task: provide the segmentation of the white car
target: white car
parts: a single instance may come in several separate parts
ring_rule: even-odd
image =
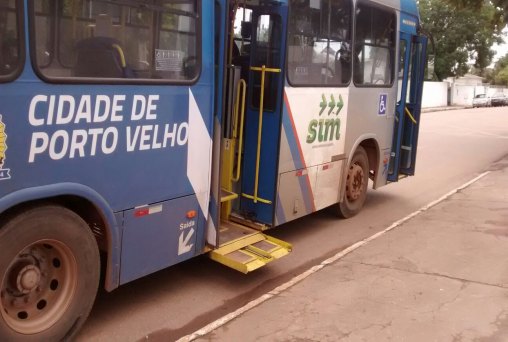
[[[477,94],[473,99],[473,104],[472,102],[473,108],[480,107],[487,107],[491,105],[491,102],[490,97],[489,97],[485,94]]]

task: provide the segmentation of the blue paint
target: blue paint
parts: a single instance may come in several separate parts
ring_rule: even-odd
[[[284,102],[283,109],[282,123],[283,127],[289,146],[292,158],[294,165],[294,170],[299,170],[305,167],[303,162],[302,157],[298,148],[298,142],[297,138],[294,133],[294,129],[293,125],[292,120],[289,113],[286,102]]]
[[[280,196],[280,192],[279,194],[277,194],[276,214],[276,220],[275,225],[280,225],[286,222],[287,222],[287,220],[285,216],[284,211],[281,200]]]
[[[263,111],[263,127],[261,137],[262,141],[260,159],[258,197],[271,202],[271,204],[255,203],[249,199],[242,197],[241,202],[241,210],[244,215],[253,217],[258,221],[272,226],[275,214],[275,198],[277,175],[279,144],[281,128],[282,105],[284,77],[284,72],[269,74],[271,81],[276,83],[276,102],[274,111]],[[245,121],[245,142],[242,187],[242,192],[251,196],[254,194],[259,120],[259,110],[252,107],[252,98],[254,73],[260,73],[257,71],[250,71],[249,92],[247,100],[248,106]],[[266,66],[272,68],[284,68],[286,37],[284,33],[287,21],[287,5],[278,7],[268,7],[262,13],[281,17],[280,45],[280,53],[276,60],[271,60],[272,65]],[[254,38],[251,49],[251,65],[260,67],[256,60],[256,42]],[[258,17],[254,15],[253,22],[257,22]]]
[[[7,136],[7,147],[4,169],[9,169],[10,179],[0,180],[0,213],[23,202],[63,195],[77,196],[89,200],[98,210],[107,222],[109,248],[106,287],[110,291],[119,285],[121,251],[126,251],[121,242],[122,230],[122,213],[137,206],[154,203],[167,202],[173,199],[193,197],[194,191],[187,177],[188,146],[186,142],[154,149],[168,124],[170,133],[175,124],[179,128],[189,121],[189,89],[193,93],[210,138],[213,134],[214,92],[215,71],[214,44],[214,2],[202,2],[202,48],[201,72],[198,82],[192,85],[146,84],[53,84],[42,82],[34,72],[30,60],[30,45],[26,37],[26,57],[23,71],[15,82],[0,84],[0,112]],[[32,125],[29,120],[30,102],[37,95],[52,96],[72,96],[76,101],[76,107],[82,95],[89,95],[93,101],[98,96],[105,96],[112,100],[117,95],[125,96],[119,115],[123,121],[96,123],[79,122],[62,125],[50,124]],[[85,145],[83,157],[78,150],[73,157],[67,152],[64,156],[51,158],[48,151],[30,156],[30,146],[33,138],[46,133],[49,138],[56,134],[66,134],[70,140],[74,132],[84,132],[90,140],[89,129],[107,129],[108,127],[118,133],[118,142],[111,153],[102,151],[101,140],[97,140],[95,155],[92,155],[91,140]],[[147,97],[158,94],[155,118],[131,121],[131,113],[135,96]],[[204,247],[205,218],[197,205],[197,212],[195,237],[201,241],[195,245],[193,251],[180,258],[175,258],[177,262],[202,252]],[[136,134],[136,126],[145,127],[150,136],[144,142],[143,147],[138,143],[133,151],[128,151],[127,131],[130,126],[131,137]],[[141,272],[135,262],[122,267],[123,272],[132,276]],[[44,118],[48,110],[40,102],[36,108],[36,120]],[[142,236],[145,247],[158,242],[158,237]],[[131,222],[129,230],[143,229],[139,222]],[[203,170],[210,168],[205,159],[202,165],[191,166]],[[177,254],[174,246],[164,246],[168,253]],[[28,15],[25,13],[25,33],[28,37]],[[62,137],[55,144],[57,150],[62,148]],[[111,135],[106,145],[112,145]],[[130,253],[140,253],[136,248]]]
[[[419,22],[418,17],[404,13],[401,12],[400,17],[400,31],[406,33],[416,35],[417,33],[417,29],[419,25]]]
[[[295,131],[293,125],[292,119],[289,112],[288,105],[285,100],[283,107],[283,117],[282,119],[284,132],[285,132],[291,154],[292,159],[294,163],[294,170],[303,170],[307,168],[303,160],[303,157],[300,153],[298,137],[295,136]],[[307,176],[300,176],[298,182],[299,180],[300,189],[304,202],[306,213],[312,213],[314,210],[313,200],[311,196],[311,189],[309,188],[309,184],[307,180]]]
[[[386,115],[387,106],[388,96],[387,94],[380,94],[379,98],[378,111],[378,115]]]
[[[422,36],[416,36],[412,33],[400,32],[400,40],[406,44],[404,63],[404,73],[400,89],[401,98],[396,107],[396,115],[399,119],[395,121],[394,133],[388,178],[387,176],[388,181],[396,182],[399,178],[399,174],[413,175],[415,170],[416,154],[419,128],[425,64],[427,39]],[[415,124],[406,114],[406,109],[411,113],[416,122]],[[416,43],[419,49],[412,48]],[[412,54],[413,50],[417,52]]]
[[[200,252],[196,247],[196,240],[202,239],[203,221],[196,218],[190,219],[185,216],[189,210],[197,210],[199,205],[195,196],[188,196],[156,204],[149,207],[161,208],[159,212],[136,218],[136,213],[139,209],[124,211],[124,231],[122,241],[122,260],[120,278],[120,283],[123,284],[193,257]],[[179,247],[188,246],[188,249],[179,251]]]
[[[417,3],[415,0],[400,0],[400,5],[401,11],[413,16],[418,17],[419,17],[419,15]]]
[[[416,34],[420,23],[419,13],[417,4],[415,0],[400,0],[401,11],[400,16],[400,31],[405,33]]]
[[[310,177],[308,175],[305,175],[298,177],[298,179],[303,198],[306,211],[307,215],[315,211],[314,209],[314,205],[313,200],[311,196],[311,191],[312,191],[309,185],[308,177]]]

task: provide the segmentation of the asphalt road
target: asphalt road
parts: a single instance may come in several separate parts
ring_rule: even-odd
[[[295,249],[290,255],[246,276],[220,265],[204,257],[199,257],[123,286],[111,293],[100,291],[93,310],[77,341],[170,341],[193,332],[210,322],[234,310],[348,246],[385,228],[395,221],[409,214],[488,169],[490,164],[508,154],[508,107],[484,108],[425,113],[422,119],[417,166],[417,175],[369,193],[365,209],[357,216],[348,220],[338,220],[329,209],[269,231],[269,234],[292,243]]]

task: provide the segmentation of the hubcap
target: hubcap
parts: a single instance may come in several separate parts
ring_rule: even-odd
[[[363,168],[357,164],[353,164],[348,171],[346,186],[346,194],[349,201],[354,201],[361,197],[363,193],[364,185],[364,175]]]
[[[40,269],[33,265],[28,265],[23,268],[19,273],[17,279],[17,283],[16,281],[18,291],[24,294],[28,294],[33,290],[40,284],[41,274]]]
[[[15,256],[3,277],[1,284],[0,301],[1,305],[0,312],[9,327],[20,334],[36,334],[48,329],[56,323],[65,313],[74,295],[77,284],[77,263],[70,249],[60,241],[52,240],[41,240],[26,247]]]

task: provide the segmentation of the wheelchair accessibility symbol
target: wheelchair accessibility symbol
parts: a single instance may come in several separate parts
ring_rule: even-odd
[[[379,102],[379,106],[378,115],[386,115],[387,105],[387,94],[381,94],[380,97]]]

